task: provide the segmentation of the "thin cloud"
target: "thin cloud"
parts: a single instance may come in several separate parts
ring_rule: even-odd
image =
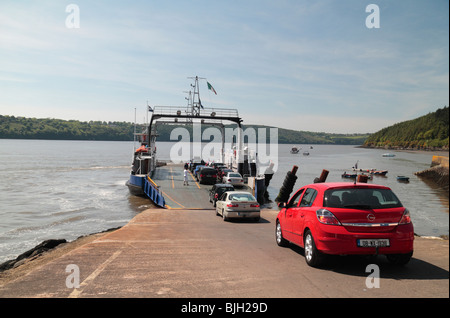
[[[212,106],[238,108],[246,122],[272,123],[309,131],[358,132],[376,131],[391,123],[418,116],[448,104],[448,3],[415,1],[407,4],[380,0],[381,29],[371,31],[365,27],[365,4],[358,1],[266,1],[216,2],[208,1],[151,3],[144,1],[125,3],[118,1],[79,1],[82,25],[78,30],[65,27],[65,4],[58,1],[1,2],[0,8],[0,114],[32,115],[36,117],[58,116],[64,119],[120,120],[129,117],[135,107],[146,106],[147,100],[154,105],[186,105],[183,91],[189,90],[189,75],[207,77],[219,94],[210,97],[202,88],[202,101]],[[326,123],[318,128],[317,122]]]

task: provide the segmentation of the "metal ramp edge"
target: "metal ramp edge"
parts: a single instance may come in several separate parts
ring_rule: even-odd
[[[165,201],[164,197],[155,182],[148,176],[145,179],[144,188],[144,192],[149,198],[155,204],[160,207],[165,208]]]

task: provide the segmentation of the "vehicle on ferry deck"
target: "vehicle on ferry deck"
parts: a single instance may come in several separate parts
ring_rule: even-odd
[[[240,173],[236,172],[227,172],[224,177],[223,176],[222,182],[227,184],[231,184],[234,186],[243,187],[244,185],[244,180]]]
[[[233,172],[233,170],[226,167],[219,167],[218,170],[218,182],[223,182],[223,177],[229,172]]]
[[[196,159],[191,159],[189,163],[189,170],[192,172],[194,172],[195,168],[200,165],[205,165],[205,163],[202,159],[194,158]]]
[[[226,167],[226,165],[222,163],[214,162],[209,164],[211,165],[210,166],[218,170],[219,169],[223,167]]]
[[[276,241],[279,246],[288,246],[289,241],[304,248],[305,259],[308,265],[315,267],[321,265],[325,260],[327,255],[370,255],[381,254],[386,255],[387,259],[394,264],[401,265],[408,263],[413,253],[414,230],[409,211],[402,204],[390,188],[374,184],[338,182],[334,183],[318,183],[307,185],[299,189],[288,201],[278,204],[281,209],[276,218]]]
[[[229,191],[233,191],[235,190],[233,186],[231,184],[227,184],[220,183],[213,185],[209,193],[209,201],[212,202],[214,207],[216,207],[216,202],[221,196],[224,192]]]
[[[216,203],[216,215],[222,215],[224,221],[225,221],[231,218],[250,218],[259,221],[260,217],[260,206],[255,197],[251,194],[247,192],[241,191],[228,191],[222,194],[222,195]]]
[[[215,184],[217,180],[217,170],[211,167],[202,167],[197,173],[197,178],[200,184]]]
[[[200,170],[201,169],[208,166],[203,165],[197,165],[193,171],[193,173],[192,171],[194,177],[198,182],[198,173]]]

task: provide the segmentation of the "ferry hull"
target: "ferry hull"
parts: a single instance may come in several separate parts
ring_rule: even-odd
[[[141,196],[145,197],[146,195],[144,191],[145,176],[142,176],[130,175],[130,179],[125,183],[129,190],[132,195]]]
[[[128,187],[131,194],[133,195],[146,197],[150,199],[154,204],[160,207],[165,208],[165,200],[161,192],[156,184],[151,180],[149,176],[143,175],[135,175],[131,174],[129,180],[125,183]]]

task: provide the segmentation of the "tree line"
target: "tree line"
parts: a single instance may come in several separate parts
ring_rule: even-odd
[[[4,116],[0,115],[0,138],[7,139],[41,139],[64,140],[94,140],[117,141],[133,141],[134,124],[127,122],[117,122],[95,121],[83,122],[75,120],[69,120],[53,119],[47,118],[43,119],[9,116]],[[282,144],[339,144],[362,145],[370,134],[339,134],[321,133],[300,131],[278,128],[278,142]],[[158,125],[158,141],[171,141],[170,137],[172,130],[178,127],[183,127],[187,129],[192,137],[192,126],[174,125]],[[258,139],[258,128],[270,128],[269,126],[255,125],[245,125],[242,129],[253,128]],[[144,129],[145,125],[137,125],[137,132],[141,132]],[[267,129],[266,138],[266,142],[270,142],[270,133]],[[202,125],[202,130],[206,129],[208,125]],[[226,128],[236,128],[230,125]]]
[[[312,132],[300,131],[278,128],[278,143],[283,144],[316,144],[361,145],[368,147],[395,149],[449,149],[449,107],[445,107],[416,119],[403,122],[387,127],[373,134],[334,134],[319,132]],[[117,141],[132,141],[135,125],[128,122],[95,121],[83,122],[75,120],[66,120],[46,118],[42,119],[0,115],[0,138],[7,139],[43,139],[66,140],[94,140]],[[192,137],[192,126],[175,125],[158,125],[158,141],[171,141],[171,133],[174,128],[183,127],[187,129]],[[253,128],[258,135],[258,128],[266,128],[266,142],[270,142],[269,126],[257,125],[244,125],[244,129]],[[136,131],[140,132],[146,126],[138,124]],[[206,129],[208,125],[202,125],[202,130]],[[230,125],[225,127],[236,128]]]
[[[116,122],[94,121],[84,122],[72,120],[49,119],[51,118],[42,119],[8,116],[4,116],[0,115],[0,138],[7,139],[42,139],[65,140],[93,140],[120,141],[133,140],[134,125],[126,122]]]
[[[385,128],[373,134],[365,141],[364,146],[369,147],[392,149],[439,150],[437,149],[449,150],[449,107],[446,106],[436,111],[412,120],[402,122]]]

